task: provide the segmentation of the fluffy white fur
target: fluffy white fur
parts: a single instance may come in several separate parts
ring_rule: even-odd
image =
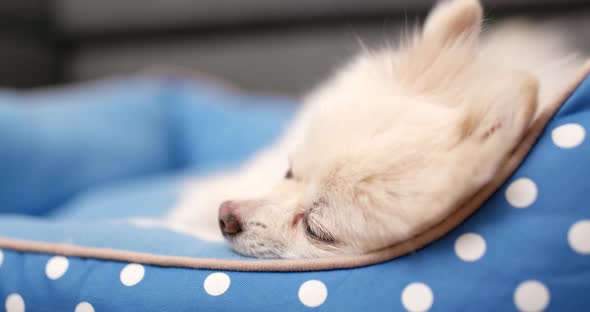
[[[228,240],[238,253],[258,257],[293,258],[361,254],[403,241],[445,217],[463,196],[471,194],[491,179],[503,159],[516,144],[532,119],[536,108],[538,94],[541,107],[581,63],[577,59],[567,57],[566,45],[553,30],[518,22],[502,25],[481,42],[482,10],[477,0],[455,0],[441,3],[432,10],[422,30],[404,41],[397,49],[389,48],[362,53],[307,96],[296,120],[281,140],[261,152],[239,169],[196,180],[189,184],[180,203],[162,223],[166,227],[186,232],[203,239],[224,240],[218,228],[217,209],[223,201],[235,199],[243,230]],[[285,179],[285,173],[291,167],[293,179]]]

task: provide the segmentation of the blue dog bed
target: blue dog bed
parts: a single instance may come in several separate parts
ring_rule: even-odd
[[[312,309],[323,311],[590,311],[590,206],[589,202],[590,146],[585,130],[590,128],[590,78],[584,79],[552,119],[522,165],[474,215],[443,238],[414,253],[393,260],[361,267],[318,271],[297,269],[301,272],[250,272],[218,263],[238,263],[264,261],[235,255],[225,243],[208,242],[160,229],[129,225],[118,221],[128,218],[152,218],[162,216],[176,202],[180,186],[188,175],[203,175],[216,169],[234,166],[276,137],[294,113],[294,99],[247,94],[227,90],[203,81],[192,81],[171,77],[120,79],[67,89],[24,94],[0,92],[0,298],[8,312],[33,311],[306,311]],[[203,265],[182,265],[182,259],[206,259]],[[132,263],[119,260],[120,250],[139,260]],[[141,255],[153,255],[164,259],[157,264]],[[52,248],[69,245],[72,249]]]

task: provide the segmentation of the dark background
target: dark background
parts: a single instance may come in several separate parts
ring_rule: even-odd
[[[225,79],[243,88],[297,94],[308,88],[327,75],[333,67],[358,50],[357,36],[369,44],[395,40],[402,25],[414,26],[435,1],[427,0],[158,0],[0,0],[0,87],[28,88],[73,82],[132,73],[151,68],[205,73]],[[484,0],[489,20],[493,22],[512,15],[525,15],[554,22],[572,34],[579,48],[590,55],[590,0]]]

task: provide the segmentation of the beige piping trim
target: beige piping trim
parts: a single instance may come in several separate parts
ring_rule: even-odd
[[[122,250],[79,246],[67,244],[52,243],[6,238],[0,238],[0,248],[24,252],[40,253],[107,260],[129,262],[168,267],[177,267],[220,270],[243,271],[273,271],[277,272],[330,270],[360,267],[388,261],[412,252],[440,238],[455,228],[478,209],[510,176],[524,159],[542,132],[545,126],[561,106],[590,72],[590,62],[587,62],[569,85],[535,121],[524,136],[520,144],[508,158],[494,179],[458,208],[448,217],[424,232],[404,242],[365,255],[330,258],[294,260],[230,260],[168,256]]]

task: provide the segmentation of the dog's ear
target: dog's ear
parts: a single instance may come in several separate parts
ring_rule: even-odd
[[[432,40],[442,45],[448,45],[452,44],[458,40],[478,42],[481,29],[483,14],[483,10],[478,0],[447,0],[441,2],[431,11],[426,20],[423,30],[423,38],[426,40]]]

